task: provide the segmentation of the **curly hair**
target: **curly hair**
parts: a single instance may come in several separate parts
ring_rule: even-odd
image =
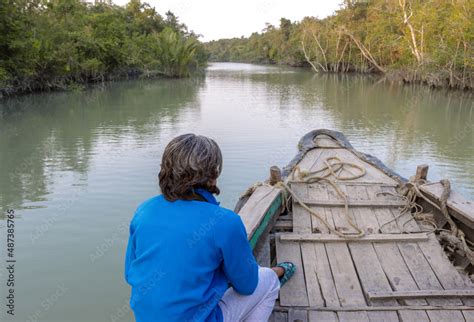
[[[221,150],[215,141],[207,137],[193,134],[183,134],[172,139],[165,148],[162,158],[161,169],[159,173],[159,185],[166,200],[170,201],[183,200],[203,200],[194,190],[198,188],[203,188],[212,193],[218,194],[221,192],[215,184],[215,181],[221,173],[223,160]]]

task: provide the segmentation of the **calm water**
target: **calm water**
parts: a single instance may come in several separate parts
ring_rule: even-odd
[[[129,291],[123,280],[123,258],[129,223],[136,205],[158,192],[156,179],[162,149],[171,138],[184,132],[194,132],[214,137],[222,148],[225,159],[220,185],[222,192],[220,199],[224,206],[232,207],[242,191],[255,182],[265,179],[270,165],[284,165],[295,155],[298,138],[314,128],[327,128],[343,131],[356,148],[375,155],[405,177],[413,175],[417,164],[429,163],[431,180],[449,177],[454,188],[474,200],[474,104],[472,98],[462,93],[429,90],[424,87],[402,87],[359,76],[315,75],[305,70],[240,64],[213,64],[204,78],[195,80],[162,80],[121,82],[77,93],[57,93],[27,96],[0,103],[0,203],[2,208],[0,228],[4,237],[6,208],[14,208],[16,213],[15,321],[131,321],[127,306]],[[1,297],[5,302],[5,241],[1,237]],[[0,319],[6,318],[3,302]]]

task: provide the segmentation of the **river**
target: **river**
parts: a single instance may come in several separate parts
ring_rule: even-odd
[[[1,236],[6,232],[6,210],[15,209],[15,317],[5,316],[6,292],[4,267],[0,275],[2,304],[0,320],[31,321],[132,321],[127,305],[129,290],[123,279],[123,260],[128,232],[128,224],[138,203],[157,193],[157,176],[162,150],[171,137],[187,132],[193,132],[213,137],[221,147],[224,157],[224,168],[219,184],[222,192],[219,198],[223,206],[232,208],[241,192],[254,183],[266,179],[270,165],[284,166],[294,156],[299,138],[312,129],[325,128],[342,131],[357,149],[375,155],[405,178],[413,175],[418,164],[430,164],[429,179],[451,178],[452,187],[468,198],[474,199],[474,101],[467,93],[432,90],[423,86],[402,86],[361,75],[316,75],[307,70],[284,67],[226,63],[216,63],[209,66],[205,77],[176,80],[137,80],[110,83],[83,91],[36,94],[0,101],[0,172]],[[6,239],[2,236],[1,259],[6,257]]]

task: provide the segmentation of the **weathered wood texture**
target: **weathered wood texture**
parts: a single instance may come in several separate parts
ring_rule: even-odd
[[[280,234],[279,237],[282,241],[300,241],[323,242],[346,242],[357,243],[369,243],[373,242],[377,243],[388,242],[407,242],[428,241],[428,233],[398,234],[375,234],[367,235],[358,238],[349,236],[341,237],[337,235],[333,234],[314,234],[308,233],[304,234],[288,233],[285,234]]]
[[[283,306],[308,306],[309,304],[307,290],[304,277],[304,271],[303,269],[300,244],[295,242],[281,243],[279,239],[276,239],[277,262],[289,261],[295,264],[299,268],[291,278],[280,291],[280,304]]]
[[[419,165],[416,170],[415,179],[416,181],[421,180],[426,180],[427,178],[429,167],[428,165],[424,164],[423,165]]]
[[[465,199],[458,193],[451,191],[450,195],[447,201],[448,208],[453,216],[472,229],[474,229],[474,203],[470,201]],[[434,201],[436,201],[440,198],[443,191],[443,187],[441,183],[438,182],[434,183],[425,184],[420,186],[420,190],[424,193]]]
[[[342,198],[331,185],[321,182],[307,184],[291,177],[287,179],[295,193],[325,220],[329,227],[298,204],[292,203],[292,215],[281,221],[280,225],[287,233],[277,234],[275,239],[277,261],[293,261],[297,267],[295,275],[280,291],[279,310],[285,310],[287,321],[473,321],[474,301],[471,297],[474,292],[473,284],[457,271],[442,250],[434,235],[425,234],[410,213],[401,213],[399,207],[403,204],[396,191],[397,181],[374,166],[362,160],[330,138],[319,137],[315,140],[317,148],[308,151],[297,165],[301,170],[310,172],[323,168],[326,158],[336,156],[346,162],[354,163],[365,168],[367,172],[365,176],[351,181],[336,181],[339,187],[349,198],[349,213],[344,211]],[[447,204],[450,208],[460,213],[473,215],[470,221],[474,223],[474,213],[469,202],[460,200],[454,192]],[[356,233],[349,223],[349,218],[367,234],[362,238],[355,240],[333,234],[333,228],[345,234]],[[440,193],[436,185],[424,185],[425,193]],[[419,167],[418,174],[421,178],[426,176],[427,167]],[[340,171],[340,175],[349,175],[358,169]]]
[[[418,298],[424,298],[447,297],[445,298],[454,297],[474,297],[474,289],[470,290],[434,290],[412,291],[382,291],[368,292],[369,299],[402,299],[411,298],[409,299]]]
[[[238,212],[245,226],[250,244],[257,256],[261,250],[265,251],[261,244],[262,242],[263,236],[269,233],[283,208],[282,193],[281,189],[267,185],[263,185],[255,188],[255,189],[247,201]]]
[[[259,225],[262,221],[265,215],[281,194],[281,190],[277,188],[266,185],[262,185],[257,187],[248,200],[239,212],[239,214],[246,228],[249,239],[252,237]]]
[[[325,167],[324,161],[329,157],[338,157],[342,160],[356,164],[363,167],[367,170],[367,174],[363,177],[354,180],[350,183],[358,182],[371,183],[379,183],[384,184],[397,185],[398,182],[384,174],[383,172],[372,165],[360,159],[352,152],[346,149],[333,149],[335,148],[326,149],[320,148],[322,149],[316,149],[310,150],[298,164],[298,166],[301,170],[308,171],[315,171]],[[351,175],[344,170],[343,175]]]
[[[282,179],[281,175],[281,171],[279,167],[277,166],[272,166],[270,169],[269,185],[274,185]]]

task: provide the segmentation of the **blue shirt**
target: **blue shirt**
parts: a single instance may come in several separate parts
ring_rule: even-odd
[[[181,200],[169,202],[161,195],[148,200],[138,207],[130,226],[130,232],[125,263],[125,278],[132,288],[130,303],[137,322],[166,321],[224,321],[218,303],[231,283],[235,291],[243,295],[253,294],[258,282],[258,267],[247,239],[246,230],[239,216],[231,210],[220,207],[212,194],[199,188],[198,193],[208,201],[189,201]]]

